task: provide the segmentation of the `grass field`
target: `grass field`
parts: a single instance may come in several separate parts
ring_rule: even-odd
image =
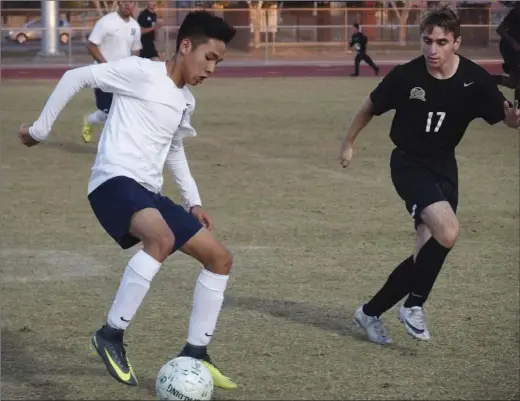
[[[386,323],[396,344],[383,348],[364,341],[350,321],[355,308],[377,290],[394,266],[413,251],[413,224],[390,182],[388,164],[392,145],[387,136],[391,114],[375,119],[358,140],[356,159],[347,171],[340,168],[336,159],[344,131],[362,98],[377,83],[377,79],[323,79],[214,80],[195,90],[198,101],[194,122],[200,136],[187,141],[188,156],[206,207],[216,221],[215,233],[232,251],[236,258],[224,309],[210,351],[218,365],[241,385],[235,392],[217,391],[217,399],[468,399],[519,399],[519,133],[475,120],[459,148],[461,236],[437,283],[427,309],[433,340],[429,343],[417,343],[407,337],[393,310],[386,315]],[[79,130],[83,114],[94,110],[92,91],[80,92],[63,112],[48,143],[27,150],[16,139],[18,124],[35,120],[53,86],[49,82],[2,82],[1,133],[1,262],[2,276],[1,363],[2,399],[153,399],[155,376],[161,365],[176,354],[186,339],[193,285],[200,266],[183,255],[175,255],[164,264],[128,333],[128,351],[142,384],[138,389],[121,386],[107,374],[101,362],[88,349],[88,336],[104,321],[131,251],[120,251],[95,220],[85,195],[96,146],[82,143]],[[166,193],[178,200],[177,192],[167,178]]]

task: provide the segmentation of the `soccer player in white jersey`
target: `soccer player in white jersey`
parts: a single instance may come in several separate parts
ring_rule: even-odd
[[[141,42],[141,29],[139,24],[133,17],[133,13],[135,5],[135,1],[119,1],[118,10],[107,14],[98,20],[88,39],[87,49],[94,59],[94,63],[105,63],[109,61],[115,61],[135,55],[138,55],[142,47]],[[90,143],[93,138],[93,124],[105,123],[109,112],[113,97],[112,93],[103,91],[96,87],[94,90],[97,110],[84,118],[82,129],[82,137],[85,142]]]
[[[215,386],[232,389],[237,386],[213,364],[207,352],[207,347],[214,333],[222,305],[232,263],[232,255],[211,233],[211,220],[203,210],[197,186],[190,172],[183,146],[183,138],[197,135],[190,122],[196,101],[186,85],[198,85],[213,73],[217,64],[223,59],[227,45],[235,35],[235,30],[222,19],[204,11],[187,14],[178,32],[175,57],[165,62],[154,61],[136,56],[113,62],[96,64],[74,69],[65,73],[50,96],[38,119],[29,127],[23,124],[18,135],[25,146],[33,146],[46,139],[59,114],[74,95],[83,88],[97,88],[114,94],[113,104],[99,141],[98,150],[88,187],[88,199],[95,215],[105,231],[125,250],[141,242],[143,246],[128,262],[105,325],[92,334],[91,342],[113,377],[126,385],[137,385],[137,378],[127,358],[122,335],[143,301],[153,279],[168,256],[179,249],[203,264],[194,289],[193,306],[186,343],[179,355],[201,359],[213,375]],[[170,170],[183,198],[184,207],[176,204],[162,194],[163,177],[162,172],[165,164]]]

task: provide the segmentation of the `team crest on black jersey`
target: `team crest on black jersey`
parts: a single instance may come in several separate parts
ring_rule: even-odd
[[[409,99],[416,99],[421,100],[425,102],[426,101],[425,96],[426,95],[424,89],[423,89],[420,87],[415,87],[411,89]]]

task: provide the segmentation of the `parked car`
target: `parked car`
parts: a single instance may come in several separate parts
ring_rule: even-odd
[[[44,25],[41,19],[35,19],[27,23],[21,28],[10,30],[7,36],[7,39],[18,42],[19,44],[23,44],[31,40],[42,40],[44,29]],[[59,22],[58,33],[60,42],[66,45],[73,36],[73,32],[71,24],[68,21],[60,19]]]

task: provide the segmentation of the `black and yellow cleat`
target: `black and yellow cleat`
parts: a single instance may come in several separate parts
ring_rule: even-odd
[[[108,371],[114,378],[125,385],[134,386],[138,386],[138,381],[131,365],[126,355],[125,344],[123,344],[123,330],[114,329],[107,326],[103,326],[92,334],[90,340],[91,345],[95,350],[105,364]]]
[[[203,364],[207,367],[213,378],[214,384],[215,386],[220,388],[229,390],[238,388],[236,383],[235,383],[229,378],[223,374],[220,370],[212,361],[208,353],[207,352],[207,348],[203,346],[194,346],[190,344],[186,344],[182,351],[178,355],[178,357],[185,356],[191,357],[202,361]]]

